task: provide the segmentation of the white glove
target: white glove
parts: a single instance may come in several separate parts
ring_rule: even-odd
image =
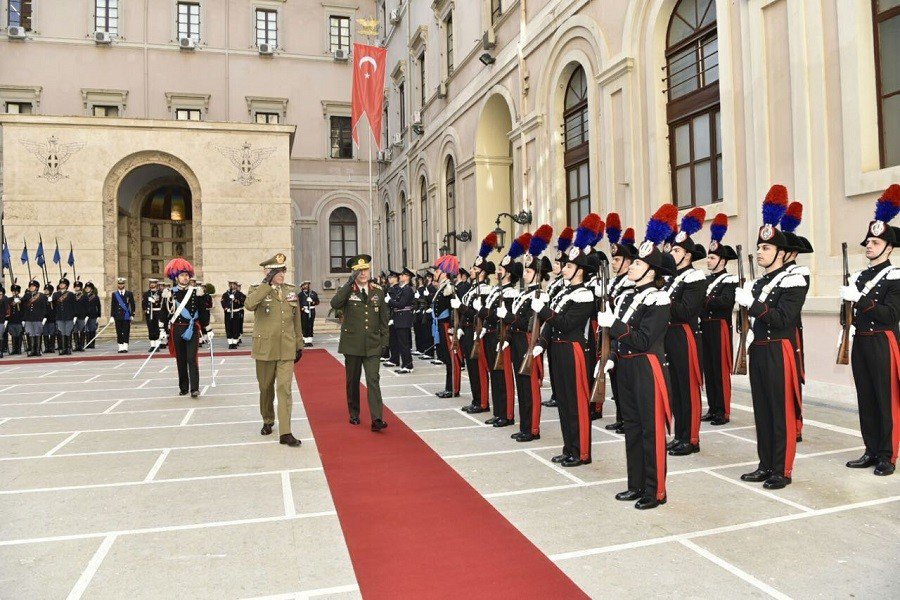
[[[392,326],[394,322],[393,319],[390,319],[388,323],[389,326]]]
[[[42,325],[45,325],[47,321],[47,318],[43,318],[42,321]]]
[[[612,360],[607,360],[607,361],[604,366],[604,370],[607,374],[608,373],[614,368],[615,364]]]
[[[77,321],[77,317],[73,317],[73,323],[74,325]]]
[[[214,332],[212,331],[208,331],[206,334],[207,339],[211,341],[214,337]]]
[[[595,379],[599,376],[600,368],[600,362],[596,363],[593,374],[593,376]]]
[[[158,326],[159,328],[164,330],[165,328],[164,323],[162,321],[158,321]]]
[[[532,355],[535,359],[536,358],[540,356],[543,353],[544,349],[541,345],[537,345],[533,348]]]
[[[205,287],[201,286],[199,286],[195,289],[197,290],[196,293],[197,296],[203,296],[205,293]]]
[[[433,309],[430,308],[425,311],[427,315],[428,314],[432,314],[433,313]]]
[[[531,309],[536,313],[540,313],[546,304],[543,298],[536,298],[531,301]]]
[[[18,297],[14,297],[13,301],[15,305],[16,304],[19,304],[21,301],[22,300]]]
[[[463,337],[464,333],[462,329],[456,329],[457,339],[461,339]]]
[[[606,311],[602,311],[598,313],[597,317],[598,325],[603,328],[609,327],[615,322],[616,318],[614,314],[608,308]]]
[[[735,290],[735,299],[738,304],[743,307],[747,308],[751,306],[754,302],[754,298],[752,292],[745,288],[739,288]]]
[[[423,295],[426,297],[429,296],[429,293],[427,289],[423,291]]]
[[[863,294],[855,286],[851,286],[841,286],[840,291],[840,296],[842,300],[852,302],[858,302],[862,298]]]
[[[162,292],[162,298],[163,298],[167,299],[171,297],[171,291],[169,288],[165,288]]]
[[[415,299],[419,299],[420,298],[420,294],[418,291],[414,293],[414,297]]]
[[[229,293],[229,298],[232,300],[236,299],[235,298],[234,294],[232,292],[230,295]]]
[[[450,304],[453,309],[458,309],[460,308],[462,303],[461,302],[458,298],[455,298],[451,299]]]
[[[544,304],[548,304],[550,302],[550,298],[549,293],[545,292],[541,292],[538,297]]]
[[[483,305],[482,300],[480,297],[476,297],[476,298],[473,302],[473,307],[476,311],[480,311],[482,309]]]
[[[499,319],[503,319],[507,316],[508,312],[507,308],[502,304],[500,304],[497,309],[496,312],[497,316]]]

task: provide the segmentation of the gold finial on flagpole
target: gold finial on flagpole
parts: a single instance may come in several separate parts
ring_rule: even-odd
[[[356,18],[358,34],[370,38],[374,38],[378,36],[379,26],[379,22],[377,18],[362,17],[357,19]],[[371,44],[371,39],[368,40]]]

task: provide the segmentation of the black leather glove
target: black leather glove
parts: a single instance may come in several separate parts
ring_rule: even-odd
[[[359,275],[360,271],[353,271],[350,275],[348,279],[348,283],[352,285],[356,282]]]
[[[297,349],[295,356],[294,363],[296,364],[302,357],[303,349],[301,349],[303,348]]]

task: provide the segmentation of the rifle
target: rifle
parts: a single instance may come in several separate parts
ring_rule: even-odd
[[[458,333],[460,326],[460,320],[459,309],[452,309],[452,324],[453,332],[451,344],[451,353],[455,353],[459,351],[459,337]]]
[[[598,361],[600,368],[594,383],[590,399],[590,403],[598,403],[602,404],[605,399],[606,391],[606,376],[605,365],[609,358],[610,351],[609,328],[604,326],[601,331],[601,342]],[[609,264],[607,261],[601,261],[599,274],[600,276],[602,291],[600,301],[600,310],[605,312],[608,308],[608,304]]]
[[[493,366],[493,370],[503,370],[503,347],[506,342],[508,334],[508,325],[500,318],[498,337],[497,355]],[[503,301],[503,295],[502,291],[498,300],[502,303]]]
[[[476,317],[474,322],[473,341],[473,345],[469,359],[476,360],[480,357],[481,351],[481,345],[479,336],[482,329],[482,322],[480,317]]]
[[[517,374],[524,375],[530,375],[532,370],[533,362],[533,351],[540,337],[541,324],[537,312],[532,310],[532,317],[529,325],[530,337],[526,352],[519,370]],[[539,282],[535,294],[536,299],[542,292],[540,285],[541,277],[540,260],[536,260],[536,281]]]
[[[840,312],[840,321],[842,326],[836,361],[837,365],[845,365],[849,364],[850,360],[849,354],[850,350],[850,329],[852,324],[854,303],[849,301],[843,300]],[[843,286],[849,286],[849,280],[850,276],[849,269],[848,250],[847,243],[843,242],[841,246],[842,251],[843,269]]]
[[[739,342],[732,373],[738,375],[743,375],[747,374],[747,353],[746,342],[750,327],[748,309],[744,307],[739,307],[739,318],[737,328],[739,335]],[[737,265],[738,269],[738,286],[743,287],[746,282],[745,272],[743,267],[743,263],[740,258],[742,253],[742,246],[738,244],[737,249],[738,261]],[[752,270],[752,260],[748,255],[748,262]]]

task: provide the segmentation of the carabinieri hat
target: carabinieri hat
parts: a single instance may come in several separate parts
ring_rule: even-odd
[[[678,210],[674,205],[666,203],[662,205],[654,214],[649,221],[646,229],[645,240],[640,246],[636,258],[646,263],[660,275],[665,274],[674,274],[674,262],[671,256],[661,250],[658,246],[665,242],[675,229]],[[665,260],[668,255],[669,261]]]
[[[895,247],[900,245],[900,228],[889,225],[890,221],[900,213],[900,185],[892,183],[876,202],[875,219],[869,223],[866,237],[860,244],[864,247],[868,238],[878,238]]]
[[[474,262],[474,267],[477,267],[488,274],[493,274],[496,270],[496,265],[492,262],[486,259],[497,246],[498,242],[497,234],[491,231],[483,240],[480,247],[478,255]]]
[[[600,217],[600,222],[593,241],[590,246],[591,250],[590,255],[590,270],[595,273],[599,271],[600,265],[604,262],[608,263],[608,257],[604,252],[594,247],[603,240],[606,227],[606,223]]]
[[[178,256],[177,258],[173,259],[166,264],[164,271],[167,277],[174,282],[181,273],[187,273],[192,279],[194,276],[194,269],[190,262]]]
[[[576,231],[572,246],[566,251],[565,262],[571,262],[575,264],[586,272],[591,273],[596,269],[596,263],[591,255],[593,251],[592,246],[598,236],[603,224],[602,219],[595,213],[590,213],[583,218]]]
[[[366,254],[360,254],[348,260],[347,267],[354,271],[370,269],[371,265],[372,257]]]
[[[459,272],[458,274],[462,276],[469,277],[471,276],[470,272],[466,269],[462,267],[459,268]],[[409,269],[404,269],[407,270]]]
[[[552,226],[545,224],[539,227],[532,236],[528,248],[527,252],[522,259],[523,269],[531,269],[539,272],[541,280],[549,277],[549,273],[552,269],[552,265],[547,257],[541,255],[547,248],[552,238],[553,232]]]
[[[622,235],[620,240],[616,243],[611,244],[611,252],[613,257],[619,256],[625,259],[632,260],[637,257],[637,249],[635,245],[635,233],[633,228],[628,227]]]
[[[530,245],[532,237],[531,233],[525,232],[512,241],[507,255],[501,261],[500,266],[506,270],[516,282],[521,279],[523,272],[523,264],[515,260],[523,256]]]
[[[734,248],[721,243],[728,228],[728,219],[727,215],[723,213],[719,213],[714,218],[710,226],[710,235],[711,239],[708,254],[716,256],[725,260],[735,260],[739,258]]]
[[[450,276],[456,276],[459,271],[459,262],[457,257],[452,254],[445,254],[436,259],[434,265],[435,269]]]
[[[778,226],[787,209],[788,201],[788,192],[784,185],[776,184],[771,187],[764,200],[762,207],[763,225],[759,228],[757,244],[771,244],[780,249],[791,251],[791,246],[788,240]]]
[[[698,207],[691,210],[682,217],[680,228],[672,241],[670,248],[676,246],[680,247],[687,253],[691,255],[694,261],[704,258],[706,254],[705,250],[702,245],[695,243],[691,236],[701,230],[706,217],[706,211],[702,207]]]
[[[565,263],[565,252],[571,245],[574,235],[574,230],[570,227],[565,227],[561,233],[557,241],[557,251],[555,255],[555,260],[558,262]]]
[[[796,201],[790,203],[780,221],[780,228],[788,241],[790,251],[800,253],[808,253],[806,246],[800,236],[795,232],[802,221],[803,207],[801,203]]]

